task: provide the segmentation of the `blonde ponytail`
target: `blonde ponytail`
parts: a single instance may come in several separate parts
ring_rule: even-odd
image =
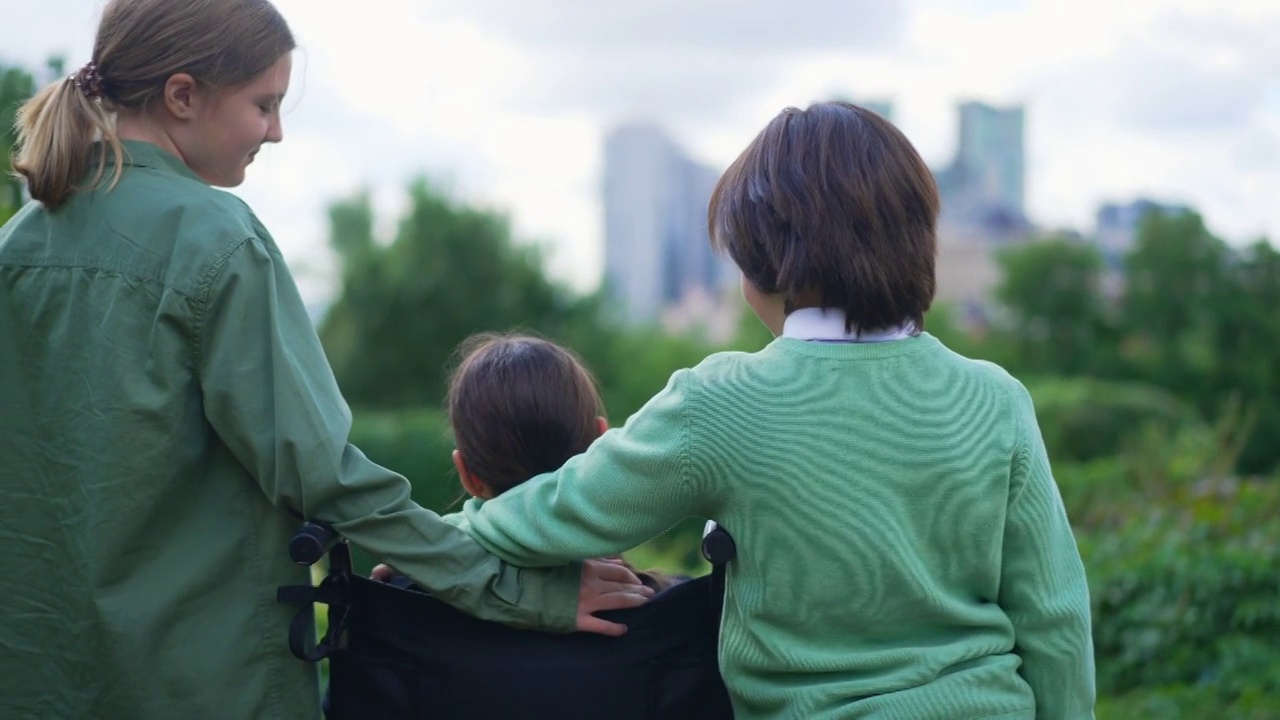
[[[60,206],[76,191],[98,185],[103,179],[108,151],[114,159],[113,186],[123,171],[123,148],[116,134],[114,116],[107,107],[105,99],[88,97],[77,85],[72,76],[50,84],[23,105],[16,116],[17,140],[13,161],[13,168],[25,178],[32,197],[52,210]],[[96,171],[85,187],[80,184],[95,164]]]

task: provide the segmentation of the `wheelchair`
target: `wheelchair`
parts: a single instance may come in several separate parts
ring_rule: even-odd
[[[303,662],[329,661],[329,679],[324,706],[327,720],[510,720],[514,718],[607,718],[621,720],[697,718],[716,720],[733,718],[730,702],[718,669],[717,650],[726,566],[737,550],[729,533],[709,521],[700,547],[713,572],[667,588],[639,607],[601,613],[601,617],[628,625],[628,633],[618,638],[585,633],[557,634],[515,628],[469,616],[417,587],[378,582],[353,573],[349,544],[327,525],[309,521],[293,538],[288,549],[293,561],[309,567],[328,555],[328,573],[318,585],[279,587],[278,601],[301,606],[289,631],[290,651]],[[314,604],[326,604],[329,623],[325,635],[316,641]]]

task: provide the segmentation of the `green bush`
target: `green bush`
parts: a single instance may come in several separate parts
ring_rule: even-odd
[[[1275,573],[1280,557],[1280,528],[1275,524],[1235,536],[1227,536],[1203,521],[1156,517],[1135,521],[1119,533],[1079,537],[1093,595],[1093,633],[1098,669],[1098,687],[1102,693],[1121,693],[1140,688],[1174,684],[1198,685],[1227,701],[1256,691],[1280,698],[1280,618],[1280,574]]]
[[[1077,533],[1090,580],[1099,689],[1105,695],[1169,686],[1189,686],[1225,705],[1257,697],[1280,699],[1280,571],[1280,486],[1273,482],[1244,482],[1225,481],[1182,490],[1157,504],[1130,504],[1129,522],[1121,528]]]
[[[1179,685],[1137,690],[1118,697],[1100,697],[1096,709],[1096,720],[1204,720],[1209,717],[1215,720],[1273,720],[1277,717],[1276,704],[1277,698],[1260,693],[1249,693],[1225,702],[1215,694],[1206,692],[1203,687]]]
[[[1194,425],[1200,422],[1194,410],[1166,391],[1140,384],[1080,379],[1053,378],[1027,381],[1027,386],[1035,402],[1036,412],[1051,459],[1056,463],[1088,461],[1116,455],[1140,435],[1152,429],[1162,432],[1171,432],[1184,425]]]
[[[1095,648],[1100,695],[1128,698],[1115,704],[1115,717],[1206,717],[1184,708],[1184,716],[1157,710],[1193,689],[1200,701],[1215,709],[1236,708],[1246,718],[1255,698],[1280,699],[1280,602],[1280,483],[1231,475],[1244,426],[1239,417],[1226,417],[1215,427],[1186,423],[1170,434],[1152,426],[1131,434],[1123,452],[1083,463],[1055,463],[1055,474],[1073,524],[1090,581]]]
[[[463,496],[451,459],[453,443],[444,412],[430,408],[400,411],[355,411],[350,441],[373,461],[408,478],[412,484],[411,496],[419,504],[440,513],[446,513],[457,509]],[[353,565],[358,572],[367,573],[374,564],[373,559],[358,548],[353,548]]]
[[[416,409],[401,411],[356,411],[350,441],[363,451],[371,460],[408,478],[412,485],[412,496],[417,503],[438,512],[446,512],[455,507],[462,493],[451,459],[453,444],[447,420],[443,411],[430,409]]]

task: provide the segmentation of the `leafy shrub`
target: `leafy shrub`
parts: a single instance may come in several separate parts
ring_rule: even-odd
[[[1276,697],[1257,692],[1244,694],[1234,700],[1224,701],[1214,693],[1206,692],[1203,687],[1176,685],[1153,688],[1144,688],[1118,697],[1101,697],[1096,708],[1096,720],[1203,720],[1208,717],[1217,720],[1272,720],[1276,718]]]
[[[1140,384],[1081,379],[1054,378],[1027,381],[1027,386],[1034,399],[1038,418],[1051,459],[1055,462],[1082,462],[1116,455],[1139,435],[1151,429],[1168,433],[1184,425],[1200,423],[1194,410],[1166,391]]]

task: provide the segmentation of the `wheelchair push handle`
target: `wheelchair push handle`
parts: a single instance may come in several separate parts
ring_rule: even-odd
[[[290,558],[297,564],[307,566],[313,565],[321,559],[341,538],[333,528],[323,522],[306,522],[303,528],[290,540],[289,549]]]
[[[722,567],[737,556],[736,543],[730,534],[714,521],[707,521],[704,527],[701,548],[702,556],[715,567]]]

